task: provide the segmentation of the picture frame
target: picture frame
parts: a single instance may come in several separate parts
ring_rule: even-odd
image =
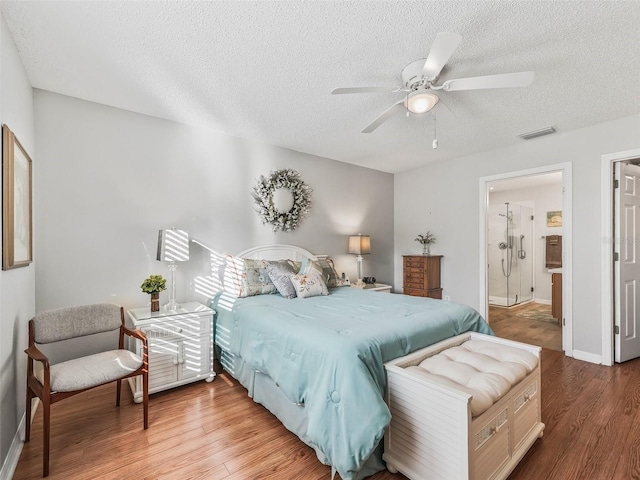
[[[33,261],[32,218],[32,161],[28,154],[16,137],[6,124],[2,124],[2,184],[3,188],[2,199],[3,203],[2,212],[2,237],[3,241],[2,256],[2,269],[7,270],[27,266]]]
[[[547,211],[547,227],[562,227],[562,211]]]

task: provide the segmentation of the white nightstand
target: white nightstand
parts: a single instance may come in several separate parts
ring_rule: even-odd
[[[177,310],[162,309],[158,312],[150,312],[150,307],[128,310],[128,315],[135,329],[139,329],[147,335],[149,356],[149,394],[203,379],[210,383],[216,375],[213,369],[213,310],[197,302],[180,304]],[[137,404],[142,402],[142,380],[140,376],[128,379]],[[140,355],[142,354],[140,341],[136,340],[131,349]]]
[[[351,287],[354,288],[359,288],[363,290],[370,291],[380,292],[385,293],[391,293],[392,286],[390,285],[380,283],[376,283],[372,285],[357,286],[359,285],[352,284]]]

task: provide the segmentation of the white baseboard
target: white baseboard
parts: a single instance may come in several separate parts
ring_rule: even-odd
[[[7,455],[0,470],[0,480],[11,480],[17,466],[23,446],[23,441],[25,422],[25,414],[22,417],[16,433],[14,437]]]
[[[602,364],[602,357],[603,356],[591,353],[579,351],[574,349],[573,352],[573,358],[584,361],[596,364]]]
[[[534,301],[536,303],[548,305],[551,305],[551,300],[543,299],[541,299],[535,298]]]

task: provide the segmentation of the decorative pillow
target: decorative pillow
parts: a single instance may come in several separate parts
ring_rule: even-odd
[[[322,270],[323,277],[325,280],[328,288],[330,288],[343,286],[343,282],[341,277],[338,274],[335,268],[333,260],[327,256],[328,257],[319,258],[317,263],[318,263]]]
[[[296,291],[291,281],[291,277],[297,273],[291,261],[277,261],[275,262],[270,262],[266,269],[269,276],[272,282],[275,286],[278,292],[284,297],[290,299],[296,297]]]
[[[227,255],[223,281],[225,291],[237,297],[245,297],[263,294],[271,294],[277,291],[266,270],[269,262],[265,260],[261,260],[245,259],[238,257]]]
[[[300,268],[299,267],[298,273],[302,274],[306,274],[313,270],[317,271],[321,275],[323,275],[323,270],[321,265],[317,262],[307,257],[303,257]]]
[[[299,273],[292,276],[291,281],[296,291],[297,297],[304,298],[323,295],[329,295],[328,289],[321,274],[315,268],[311,268],[308,273]]]

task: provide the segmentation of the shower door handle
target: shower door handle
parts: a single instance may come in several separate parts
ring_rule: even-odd
[[[526,252],[524,249],[524,235],[520,235],[520,248],[518,251],[517,255],[519,259],[525,259],[526,257]]]

